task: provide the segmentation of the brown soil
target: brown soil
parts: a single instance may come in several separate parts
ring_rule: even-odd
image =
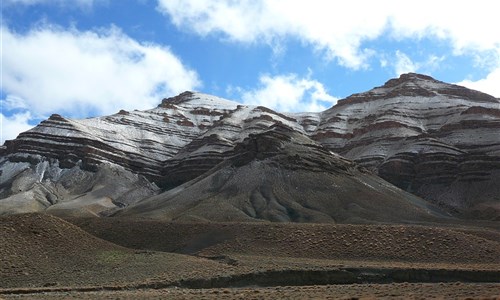
[[[151,289],[142,290],[114,291],[74,292],[57,292],[41,294],[11,295],[5,299],[40,299],[41,295],[45,299],[66,299],[70,298],[79,299],[246,299],[250,300],[255,299],[382,299],[484,299],[500,299],[500,284],[482,284],[458,283],[440,283],[436,284],[422,283],[376,284],[360,284],[313,286],[289,286],[265,288],[256,287],[252,288],[197,289],[176,289],[172,288],[155,290]]]
[[[500,236],[497,230],[466,227],[447,227],[404,225],[366,225],[243,223],[173,223],[158,221],[111,218],[73,219],[65,221],[54,216],[39,214],[0,217],[0,297],[63,299],[69,297],[96,299],[107,298],[216,298],[324,298],[385,296],[426,298],[435,296],[452,297],[490,297],[500,290]]]
[[[133,220],[114,218],[101,218],[99,219],[77,219],[69,220],[91,234],[125,247],[206,256],[229,255],[235,254],[240,255],[283,257],[384,262],[478,264],[490,265],[495,268],[500,267],[500,232],[494,229],[437,227],[433,226],[403,225],[361,225],[327,224],[271,223],[178,223],[147,220]]]

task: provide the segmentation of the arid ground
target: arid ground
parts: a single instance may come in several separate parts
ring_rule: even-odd
[[[186,299],[193,298],[217,299],[310,298],[463,298],[500,299],[500,232],[494,223],[442,225],[431,224],[421,225],[353,225],[331,224],[264,223],[182,223],[120,218],[60,218],[43,214],[24,214],[0,217],[0,298],[64,299],[71,298],[103,299],[150,298]]]

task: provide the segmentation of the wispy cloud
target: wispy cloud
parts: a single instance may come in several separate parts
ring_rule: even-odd
[[[446,58],[443,56],[437,56],[432,54],[423,60],[416,61],[412,59],[406,54],[400,50],[396,50],[391,64],[386,59],[384,62],[383,67],[393,67],[394,69],[395,76],[398,76],[404,73],[413,72],[421,72],[429,74],[440,67],[440,63]]]
[[[395,62],[394,66],[395,68],[395,72],[397,76],[404,73],[412,72],[416,72],[419,68],[418,64],[414,63],[406,54],[398,50],[397,49],[395,56]]]

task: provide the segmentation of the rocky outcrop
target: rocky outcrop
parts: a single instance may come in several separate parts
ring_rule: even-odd
[[[155,184],[148,181],[144,176],[135,174],[115,164],[103,163],[97,166],[95,171],[85,171],[78,165],[71,168],[62,168],[57,160],[39,158],[39,162],[35,163],[21,162],[2,162],[2,169],[0,191],[1,205],[0,214],[28,213],[32,212],[45,211],[66,216],[104,216],[114,213],[115,211],[158,193],[159,189]]]

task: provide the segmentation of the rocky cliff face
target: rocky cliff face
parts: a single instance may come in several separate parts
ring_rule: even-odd
[[[32,196],[23,196],[31,205],[25,205],[21,211],[55,208],[103,187],[95,180],[84,191],[64,184],[61,175],[73,170],[87,174],[88,178],[101,174],[117,174],[107,176],[106,186],[113,186],[115,192],[103,192],[99,195],[110,199],[103,209],[91,210],[97,214],[106,215],[156,194],[196,179],[234,155],[247,137],[268,131],[273,126],[284,126],[290,130],[313,141],[317,146],[352,160],[402,189],[453,210],[490,219],[500,216],[500,101],[494,97],[458,86],[444,83],[427,76],[410,73],[389,81],[384,85],[339,101],[337,105],[322,113],[282,114],[264,107],[244,105],[204,94],[188,92],[163,100],[158,107],[145,111],[122,111],[110,116],[80,120],[71,120],[55,114],[36,127],[19,135],[15,140],[7,141],[0,154],[0,203],[12,203],[8,211],[15,213],[20,193],[44,188],[48,191]],[[125,194],[123,181],[135,190],[142,186],[134,200],[116,200]],[[17,182],[31,177],[20,191]],[[64,191],[52,187],[65,186]]]
[[[322,122],[312,137],[333,151],[353,160],[372,170],[388,181],[403,189],[436,203],[459,210],[466,209],[487,217],[499,216],[500,192],[498,185],[500,178],[500,100],[486,94],[438,81],[428,76],[410,73],[403,75],[367,92],[350,96],[322,114]]]

